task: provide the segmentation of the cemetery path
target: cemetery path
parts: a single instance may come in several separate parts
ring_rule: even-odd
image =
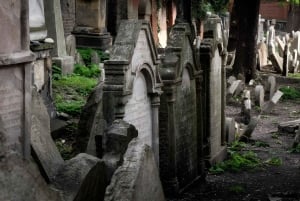
[[[252,135],[252,139],[257,143],[248,143],[245,150],[255,152],[262,161],[269,161],[272,159],[280,159],[278,166],[269,165],[265,165],[261,168],[253,170],[234,172],[226,172],[218,175],[208,174],[205,183],[200,182],[193,185],[185,192],[175,199],[170,199],[173,201],[207,201],[211,200],[218,201],[239,201],[243,200],[248,201],[300,201],[300,153],[290,153],[291,148],[293,143],[295,134],[278,134],[278,123],[283,122],[300,119],[300,101],[285,100],[278,103],[269,115],[263,115]],[[240,113],[240,105],[231,105],[227,107],[226,112],[232,115]],[[253,115],[257,115],[256,110]]]

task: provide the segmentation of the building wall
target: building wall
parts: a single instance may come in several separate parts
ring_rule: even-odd
[[[262,1],[260,5],[260,13],[262,17],[262,18],[269,19],[276,19],[282,21],[287,21],[288,13],[288,4],[282,4],[278,2],[266,2]]]

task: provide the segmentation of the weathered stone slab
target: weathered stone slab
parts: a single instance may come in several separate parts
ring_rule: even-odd
[[[228,87],[227,94],[229,94],[231,96],[238,95],[243,91],[244,87],[244,85],[242,81],[241,80],[237,80],[233,82],[229,88]]]
[[[145,201],[163,201],[165,200],[163,191],[159,176],[159,171],[157,168],[153,153],[150,147],[146,145],[137,139],[133,139],[135,140],[131,141],[126,152],[124,156],[123,163],[116,171],[113,176],[110,184],[107,188],[105,194],[105,201],[115,201],[119,200],[138,201],[142,200]]]
[[[298,119],[296,120],[284,122],[279,123],[278,127],[278,131],[281,133],[295,133],[298,128],[299,130],[300,119]]]
[[[66,38],[66,52],[68,56],[72,56],[75,60],[76,54],[76,39],[74,35],[68,35]]]
[[[31,139],[31,143],[32,147],[37,159],[46,175],[49,181],[53,181],[57,173],[58,169],[62,166],[64,162],[54,142],[51,137],[50,130],[50,119],[47,110],[46,106],[45,106],[41,97],[35,90],[33,90],[32,109],[32,114]]]
[[[274,94],[276,90],[276,78],[273,76],[269,76],[268,79],[267,89],[269,90],[267,90],[269,93],[269,100],[271,100],[274,95]]]
[[[229,86],[232,85],[235,80],[236,82],[236,80],[235,76],[231,76],[227,79],[227,83]]]
[[[255,105],[260,107],[261,109],[263,106],[264,102],[264,98],[265,94],[264,91],[264,87],[261,85],[257,85],[255,88]]]
[[[262,42],[263,43],[259,43],[258,48],[259,65],[260,69],[258,70],[261,70],[261,68],[267,66],[268,64],[268,50],[266,44]]]
[[[250,139],[253,132],[257,125],[260,120],[261,116],[260,115],[256,117],[252,117],[249,123],[245,129],[245,131],[244,129],[240,137],[240,140],[244,141],[248,141]]]
[[[99,182],[100,184],[103,183],[105,172],[101,172],[104,168],[104,164],[97,158],[93,156],[83,153],[81,153],[73,158],[65,162],[64,166],[61,166],[56,175],[55,180],[52,181],[55,187],[63,192],[63,197],[65,201],[73,201],[77,194],[84,180],[86,180],[85,183],[86,186],[82,186],[81,192],[79,196],[81,197],[83,192],[84,196],[86,191],[91,190],[90,192],[93,193],[94,191],[88,187],[93,187],[88,182],[88,178],[91,183],[97,184]],[[91,178],[91,175],[88,175],[91,170],[98,172],[99,175],[97,177]],[[96,196],[94,197],[100,196],[103,189],[98,189],[100,195],[94,194],[88,196]],[[99,177],[99,181],[93,180]],[[95,175],[95,172],[91,172],[92,175]]]
[[[277,73],[282,73],[283,67],[283,58],[279,56],[277,52],[275,50],[275,46],[272,42],[271,47],[271,52],[269,56],[270,60],[271,61],[273,66]]]
[[[235,127],[235,120],[232,118],[230,118],[226,117],[226,139],[227,143],[231,143],[232,142],[235,140],[235,132],[236,134]]]
[[[29,0],[29,15],[30,35],[30,40],[41,40],[46,38],[47,36],[47,30],[45,26],[45,22],[44,5],[44,1],[42,0]]]
[[[277,90],[277,91],[274,95],[271,100],[265,103],[262,109],[262,113],[269,113],[277,103],[280,99],[283,94],[281,91]]]

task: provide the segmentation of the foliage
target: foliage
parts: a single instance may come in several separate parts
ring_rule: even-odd
[[[300,80],[300,73],[290,73],[289,72],[288,77],[296,78],[299,78]]]
[[[104,52],[103,51],[89,48],[78,48],[77,50],[81,56],[83,60],[86,65],[86,66],[90,66],[91,64],[91,56],[93,52],[97,52],[100,58],[101,62],[102,62],[109,59],[109,54]]]
[[[97,83],[97,79],[95,78],[89,78],[77,75],[70,75],[68,76],[61,76],[61,78],[56,80],[53,80],[53,87],[54,99],[56,107],[59,112],[63,112],[68,114],[71,115],[76,116],[80,114],[82,106],[85,104],[87,96],[88,96]]]
[[[268,165],[278,166],[282,165],[282,160],[278,157],[273,157],[271,158],[266,160],[264,163]]]
[[[74,74],[83,76],[85,77],[89,77],[89,78],[93,77],[97,77],[99,76],[101,72],[98,65],[96,64],[92,64],[88,66],[81,65],[79,64],[75,64]]]
[[[72,145],[69,145],[65,140],[61,139],[57,139],[55,142],[56,145],[61,155],[64,160],[68,160],[71,159],[73,151]]]
[[[229,189],[230,192],[237,193],[241,193],[245,192],[245,188],[243,186],[239,185],[233,185],[235,186],[231,186]]]
[[[289,153],[300,153],[300,144],[296,144],[298,145],[289,150]]]
[[[270,145],[268,143],[261,141],[256,141],[255,144],[256,147],[269,147]]]
[[[300,91],[297,89],[293,87],[285,86],[283,87],[282,88],[281,86],[280,91],[284,93],[283,94],[282,98],[285,100],[296,100],[300,99]]]
[[[207,12],[220,13],[224,12],[226,10],[229,0],[192,0],[192,13],[193,17],[200,19],[204,19],[206,15]]]

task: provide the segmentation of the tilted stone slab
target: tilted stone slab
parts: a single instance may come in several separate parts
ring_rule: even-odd
[[[284,122],[279,123],[278,127],[278,131],[282,133],[295,133],[298,128],[299,130],[300,119],[298,119],[296,120]]]
[[[265,94],[264,91],[264,87],[261,85],[257,85],[255,88],[255,105],[260,107],[261,109],[263,106],[264,102],[264,98]]]
[[[116,171],[113,176],[110,184],[107,188],[105,194],[105,201],[117,201],[121,200],[132,201],[163,201],[165,200],[163,191],[159,176],[159,171],[156,166],[156,164],[153,153],[150,147],[139,140],[134,138],[130,143],[126,152],[124,156],[123,164]]]
[[[32,114],[31,139],[31,143],[32,147],[37,159],[41,166],[49,181],[53,181],[57,173],[59,168],[65,163],[61,156],[51,136],[50,125],[50,118],[48,114],[46,106],[45,106],[41,97],[35,90],[33,90],[32,107]]]

